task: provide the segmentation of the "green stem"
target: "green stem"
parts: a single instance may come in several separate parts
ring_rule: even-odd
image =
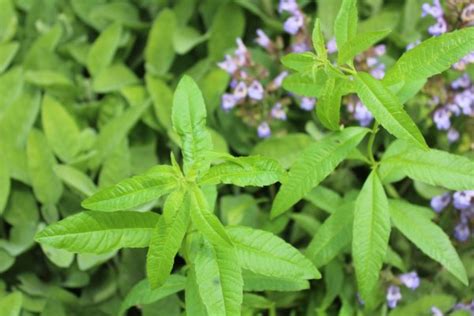
[[[373,154],[373,146],[377,132],[378,132],[379,123],[376,121],[372,129],[370,137],[368,142],[367,149],[367,150],[372,167],[375,167],[377,164]]]
[[[386,191],[390,197],[398,199],[400,196],[396,189],[395,188],[392,184],[386,184],[384,186],[386,190]]]

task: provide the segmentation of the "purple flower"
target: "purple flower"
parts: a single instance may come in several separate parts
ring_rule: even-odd
[[[258,43],[257,44],[264,48],[269,48],[271,44],[271,40],[270,39],[263,30],[259,29],[256,30],[257,36],[258,37],[254,40]]]
[[[271,136],[271,130],[269,125],[267,122],[263,122],[258,126],[257,131],[258,137],[263,138],[267,138]]]
[[[371,113],[363,103],[359,101],[357,101],[355,105],[351,104],[349,104],[349,111],[353,113],[354,118],[358,121],[361,126],[366,126],[370,125],[373,119],[373,117]]]
[[[441,18],[443,15],[443,10],[442,8],[439,0],[434,0],[432,5],[425,3],[422,6],[422,17],[424,17],[428,15],[430,15],[435,18]]]
[[[292,35],[295,35],[300,29],[304,24],[304,18],[302,14],[298,12],[296,12],[296,13],[288,18],[284,23],[284,30],[288,33]]]
[[[300,104],[300,108],[306,111],[310,111],[313,110],[316,102],[316,99],[314,98],[306,97],[302,97],[301,100]]]
[[[459,140],[460,134],[456,129],[452,128],[450,128],[447,134],[447,138],[450,143],[453,143]]]
[[[410,43],[406,46],[406,50],[408,51],[419,45],[421,42],[421,40],[419,39],[415,41],[411,43]]]
[[[223,110],[228,111],[233,108],[234,108],[237,102],[237,100],[235,96],[233,94],[225,93],[226,94],[222,95],[221,106]]]
[[[437,21],[437,23],[433,25],[428,28],[428,31],[431,35],[436,36],[440,35],[447,32],[447,24],[444,18],[438,18]]]
[[[288,72],[286,71],[282,71],[278,76],[273,79],[273,85],[277,88],[281,87],[282,83],[284,79],[284,78],[288,76]]]
[[[295,53],[299,53],[306,52],[311,50],[307,43],[305,42],[296,42],[291,45],[291,51]]]
[[[376,57],[368,57],[367,60],[367,66],[369,67],[373,67],[377,65],[379,61],[378,60]]]
[[[434,306],[431,307],[432,316],[444,316],[441,310]]]
[[[225,55],[225,60],[217,64],[220,68],[227,72],[227,73],[232,74],[238,69],[238,65],[235,62],[230,55]]]
[[[466,209],[471,206],[471,203],[473,203],[474,195],[474,190],[465,190],[467,191],[463,191],[455,192],[453,195],[453,203],[454,207],[460,210],[462,210]]]
[[[237,38],[236,41],[237,45],[237,49],[235,51],[235,55],[237,60],[237,64],[240,66],[242,66],[246,64],[248,53],[247,47],[246,47],[241,38]]]
[[[450,116],[450,112],[443,108],[439,109],[434,112],[433,121],[435,122],[437,129],[442,130],[447,130],[451,127]]]
[[[381,56],[385,54],[386,52],[386,46],[385,44],[382,44],[375,46],[374,51],[376,55],[380,57]]]
[[[233,94],[237,101],[239,101],[243,99],[247,96],[247,88],[246,84],[242,81],[240,81],[236,86],[233,92]]]
[[[387,305],[392,309],[396,307],[398,303],[398,301],[402,299],[402,296],[400,292],[400,288],[397,286],[391,285],[387,290],[386,298],[387,302]]]
[[[454,89],[467,88],[471,85],[471,82],[469,76],[465,73],[460,77],[455,80],[451,83],[451,87]]]
[[[450,112],[456,116],[459,116],[461,114],[461,110],[459,106],[453,103],[451,103],[446,105],[446,109]]]
[[[474,92],[470,90],[466,90],[461,93],[457,94],[454,98],[454,102],[462,109],[463,114],[468,115],[472,115],[474,112]]]
[[[279,13],[281,13],[285,11],[292,13],[293,13],[297,12],[299,8],[297,3],[296,0],[280,0],[278,9]]]
[[[264,91],[263,87],[259,81],[255,80],[251,83],[251,84],[248,89],[248,94],[251,99],[258,100],[262,100],[264,96]]]
[[[337,47],[337,43],[335,38],[331,38],[327,43],[326,45],[327,51],[330,54],[336,53],[338,51]]]
[[[454,231],[454,237],[459,241],[463,242],[467,241],[470,235],[470,230],[467,224],[465,223],[460,223],[456,225]]]
[[[433,210],[438,213],[442,211],[444,208],[448,206],[451,200],[451,195],[448,193],[444,193],[446,194],[439,195],[432,198],[430,204]]]
[[[474,63],[474,51],[465,56],[458,62],[453,65],[453,68],[463,71],[467,66],[468,64],[473,63]]]
[[[281,120],[286,120],[287,118],[286,112],[284,110],[280,102],[277,102],[273,107],[271,110],[271,116],[276,119]]]
[[[382,80],[385,75],[385,64],[381,64],[377,65],[377,67],[376,67],[370,71],[371,75],[375,78],[380,80],[381,78]]]
[[[401,274],[399,278],[401,283],[405,285],[408,288],[414,290],[419,287],[420,281],[420,280],[416,272],[414,270],[413,272],[402,274]]]

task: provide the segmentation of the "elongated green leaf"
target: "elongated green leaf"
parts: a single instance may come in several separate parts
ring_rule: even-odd
[[[341,6],[334,23],[334,30],[337,46],[340,50],[346,42],[354,38],[357,32],[358,15],[357,8],[357,0],[343,0]]]
[[[120,310],[119,315],[123,315],[130,307],[135,306],[139,306],[153,303],[159,300],[176,293],[182,291],[185,287],[186,282],[186,278],[180,275],[172,274],[166,281],[163,285],[158,288],[154,289],[151,287],[149,282],[145,279],[139,282],[132,288],[123,301],[120,306]]]
[[[0,298],[0,310],[2,311],[2,315],[5,316],[19,316],[21,312],[22,303],[23,301],[23,297],[21,292],[14,292],[14,293],[4,296]]]
[[[131,85],[139,83],[139,80],[133,71],[126,66],[125,64],[121,63],[116,63],[109,66],[104,69],[94,78],[92,86],[94,92],[101,93],[106,93],[120,90],[122,88]]]
[[[283,183],[274,201],[271,213],[272,217],[280,215],[306,195],[311,189],[315,187],[336,168],[339,163],[354,149],[368,132],[365,128],[351,127],[339,132],[335,132],[325,137],[320,141],[309,146],[291,168],[288,176]]]
[[[202,190],[197,187],[193,187],[191,193],[190,199],[191,217],[193,223],[200,232],[210,241],[214,244],[228,247],[232,245],[231,241],[221,222],[219,220],[211,211]]]
[[[342,205],[335,209],[335,211],[319,228],[307,248],[305,253],[318,268],[327,264],[342,251],[349,246],[352,239],[352,230],[354,207],[353,201]]]
[[[300,291],[309,288],[309,283],[306,279],[287,277],[270,277],[254,273],[248,270],[243,269],[244,291],[292,291]]]
[[[336,192],[332,190],[321,185],[319,185],[308,193],[305,197],[305,201],[306,200],[310,202],[317,207],[331,214],[335,212],[337,208],[341,205],[343,201],[340,195]]]
[[[177,187],[179,176],[174,168],[166,165],[153,167],[143,174],[126,179],[111,187],[102,190],[82,202],[84,208],[101,211],[110,211],[125,210],[159,198],[161,196],[170,192]]]
[[[322,93],[324,85],[327,79],[327,76],[324,70],[320,69],[313,74],[309,75],[310,74],[297,73],[291,74],[286,77],[283,82],[283,87],[287,90],[296,94],[309,97],[320,97]]]
[[[148,75],[146,77],[146,86],[149,93],[152,99],[155,113],[158,120],[162,126],[169,130],[172,128],[171,116],[173,97],[173,92],[164,81]]]
[[[51,147],[56,155],[63,161],[68,162],[72,160],[77,154],[80,148],[80,131],[76,123],[72,117],[63,107],[58,101],[49,95],[44,95],[42,102],[42,113],[41,111],[42,124],[45,134]]]
[[[392,200],[389,202],[391,218],[395,227],[399,230],[425,254],[442,265],[452,274],[465,285],[469,284],[465,269],[456,251],[450,241],[448,236],[444,233],[442,229],[432,222],[425,216],[410,205],[410,203],[399,200]]]
[[[169,195],[165,203],[164,208],[163,215],[158,222],[155,228],[151,239],[146,262],[148,279],[150,283],[151,288],[155,288],[160,286],[166,281],[172,270],[174,262],[174,258],[179,250],[189,224],[189,205],[184,191],[178,190]]]
[[[330,77],[326,82],[323,93],[317,104],[316,111],[318,118],[323,125],[328,129],[336,131],[340,129],[339,126],[340,110],[343,86],[345,82],[341,80],[334,77]]]
[[[63,192],[63,187],[62,183],[53,170],[56,161],[44,135],[38,130],[33,129],[30,133],[27,146],[28,168],[34,193],[38,200],[42,203],[48,205],[53,205],[57,203]]]
[[[240,268],[237,257],[233,248],[229,247],[214,247],[204,239],[200,238],[199,245],[195,246],[194,252],[196,253],[192,265],[196,278],[199,294],[209,316],[220,315],[239,315],[243,296],[243,282]]]
[[[10,192],[11,185],[9,172],[7,167],[5,159],[4,159],[0,161],[0,215],[2,214],[5,208]]]
[[[431,310],[431,308],[435,307],[440,310],[444,313],[448,313],[456,303],[456,297],[451,295],[441,294],[427,294],[429,295],[424,295],[409,303],[405,305],[395,309],[390,313],[390,316],[423,315],[427,310]],[[468,316],[469,312],[464,313],[463,311],[459,311],[460,313],[455,312],[450,314],[454,316]]]
[[[359,291],[363,299],[367,299],[376,285],[379,278],[379,274],[386,256],[391,227],[390,222],[390,215],[387,198],[382,185],[376,173],[375,169],[367,179],[357,199],[355,207],[353,228],[352,251]]]
[[[212,144],[210,135],[206,128],[206,109],[200,89],[190,76],[183,76],[178,85],[175,92],[173,101],[172,116],[173,127],[180,137],[182,144],[182,149],[184,161],[184,170],[187,174],[194,164],[193,168],[198,171],[207,171],[209,164],[205,151],[212,150]]]
[[[405,142],[403,151],[397,154],[383,157],[380,168],[380,172],[382,179],[390,177],[394,172],[401,176],[405,175],[415,180],[423,182],[431,185],[443,187],[453,190],[469,190],[474,188],[474,161],[469,158],[434,149],[428,151],[424,151],[411,147]]]
[[[159,217],[156,213],[152,213],[126,212],[128,211],[110,213],[87,211],[69,217],[47,227],[34,237],[37,242],[73,252],[86,253],[94,253],[99,254],[122,248],[137,248],[148,247],[153,229],[157,224]]]
[[[421,133],[416,125],[405,111],[402,104],[398,100],[390,91],[383,86],[381,82],[375,79],[366,73],[359,73],[355,76],[356,80],[356,90],[361,100],[367,107],[379,123],[389,132],[398,138],[410,141],[418,145],[424,149],[429,149]]]
[[[86,174],[79,170],[73,167],[66,165],[54,165],[53,169],[57,176],[66,184],[70,187],[78,191],[84,195],[89,196],[93,194],[97,191],[97,188],[90,178]]]
[[[380,30],[382,31],[377,31],[365,33],[360,33],[350,40],[345,43],[342,47],[338,55],[338,64],[342,65],[352,59],[357,55],[363,52],[371,47],[378,42],[385,38],[392,30]]]
[[[293,70],[300,72],[304,72],[311,71],[315,65],[316,57],[313,52],[304,52],[302,53],[291,53],[284,56],[281,59],[282,64],[286,67]]]
[[[240,265],[244,268],[258,274],[271,277],[287,277],[307,279],[317,279],[321,277],[319,272],[309,259],[308,259],[296,249],[292,246],[273,234],[262,230],[258,230],[246,227],[227,227],[227,231],[234,245]]]
[[[145,58],[147,71],[149,71],[155,75],[163,75],[167,73],[173,62],[175,55],[173,44],[173,38],[177,22],[175,14],[172,10],[164,9],[160,13],[155,20],[149,34],[145,51]]]
[[[94,76],[98,75],[98,74],[112,63],[114,56],[119,45],[122,31],[122,27],[119,23],[114,23],[107,27],[99,36],[95,41],[91,47],[87,59],[87,67],[89,72]]]
[[[319,57],[324,60],[327,60],[327,53],[326,46],[323,34],[321,28],[320,20],[318,17],[315,21],[312,33],[312,41],[314,49]]]
[[[272,184],[278,181],[285,173],[285,172],[278,162],[270,158],[258,156],[251,156],[249,157],[239,157],[212,167],[200,180],[200,184],[219,184],[217,183],[233,184],[239,186],[264,186]]]
[[[4,44],[0,44],[0,74],[4,72],[8,67],[12,61],[18,51],[19,47],[20,49],[20,44],[17,42],[11,42]]]
[[[387,72],[383,81],[384,85],[390,88],[393,92],[398,94],[405,86],[413,82],[425,80],[448,69],[453,64],[457,62],[463,57],[474,50],[474,28],[468,27],[428,39],[411,50],[407,51]],[[416,90],[410,95],[413,95],[418,91]]]

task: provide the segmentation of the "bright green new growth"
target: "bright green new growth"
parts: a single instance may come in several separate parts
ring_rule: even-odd
[[[172,111],[172,124],[181,141],[183,171],[171,155],[172,165],[158,165],[142,174],[121,181],[117,184],[99,191],[83,201],[82,206],[93,211],[85,211],[52,224],[36,235],[36,240],[45,245],[80,253],[105,253],[127,247],[149,247],[146,265],[148,280],[139,283],[122,305],[122,312],[133,305],[181,290],[183,286],[170,286],[170,282],[179,276],[170,277],[176,254],[180,252],[191,269],[187,277],[186,296],[193,303],[196,299],[208,315],[235,315],[240,313],[243,296],[245,274],[251,273],[253,280],[260,277],[259,290],[288,290],[295,287],[307,288],[307,280],[321,278],[320,273],[312,263],[294,247],[270,233],[250,228],[237,227],[225,228],[212,209],[210,198],[202,188],[222,184],[262,187],[280,181],[286,174],[285,170],[273,159],[258,156],[236,157],[214,153],[211,138],[206,126],[206,109],[201,92],[191,77],[184,76],[175,90]],[[152,212],[138,212],[134,210],[146,203],[155,203],[159,197],[165,198],[162,215]],[[367,132],[362,129],[355,129],[361,136]],[[44,159],[50,159],[50,154],[46,152]],[[216,159],[223,162],[212,165]],[[92,188],[85,193],[94,192],[96,188]]]

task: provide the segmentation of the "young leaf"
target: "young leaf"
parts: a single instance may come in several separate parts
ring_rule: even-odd
[[[243,269],[242,272],[243,272],[244,288],[245,291],[287,291],[291,292],[304,290],[309,288],[309,282],[305,279],[282,276],[284,277],[270,277],[254,273],[248,270]]]
[[[319,279],[321,276],[319,272],[309,259],[308,259],[295,248],[270,232],[244,227],[227,227],[227,231],[233,243],[241,267],[258,274],[270,277],[313,279]]]
[[[326,187],[319,185],[308,193],[304,198],[306,200],[310,202],[317,207],[331,214],[335,212],[338,207],[340,207],[343,201],[340,195],[336,192]]]
[[[174,262],[174,258],[179,250],[187,229],[189,222],[189,206],[186,200],[185,191],[179,190],[169,195],[164,205],[163,215],[158,222],[153,232],[147,256],[146,267],[148,279],[152,289],[159,287],[167,280],[172,270]]]
[[[9,316],[19,316],[21,312],[21,309],[23,300],[23,296],[21,292],[16,291],[8,295],[2,296],[0,299],[0,310],[2,311],[2,315]]]
[[[377,31],[365,33],[360,33],[350,40],[345,43],[342,47],[338,54],[338,64],[342,65],[352,59],[357,55],[363,52],[371,47],[378,42],[386,37],[392,30],[380,30],[382,31]]]
[[[99,254],[122,248],[137,248],[148,247],[153,229],[157,224],[159,217],[156,213],[149,212],[145,213],[123,211],[123,212],[106,213],[102,212],[86,211],[69,217],[51,225],[36,234],[35,239],[37,242],[73,252],[84,253],[94,253]]]
[[[8,67],[12,61],[18,51],[21,45],[17,42],[13,41],[13,42],[2,44],[0,44],[0,74],[4,72]]]
[[[313,97],[320,97],[322,94],[323,88],[327,79],[327,75],[323,69],[317,69],[314,74],[308,75],[310,74],[297,73],[291,74],[285,77],[283,84],[284,89],[294,93],[302,96]]]
[[[318,17],[315,21],[312,33],[312,40],[313,46],[318,56],[322,59],[326,61],[327,59],[327,53],[326,46],[323,34],[321,30],[320,20]]]
[[[185,301],[186,307],[185,305],[186,312],[190,315],[203,316],[207,316],[206,307],[202,299],[201,299],[194,269],[189,269],[187,276],[185,291]]]
[[[348,202],[338,207],[335,211],[319,228],[307,248],[305,253],[318,268],[327,264],[343,250],[350,245],[352,238],[352,230],[354,207],[354,202]]]
[[[469,190],[474,188],[474,161],[466,157],[461,156],[438,150],[432,149],[425,151],[410,147],[406,143],[406,150],[400,153],[388,157],[384,156],[381,162],[380,168],[380,172],[382,179],[389,176],[392,172],[396,172],[427,184],[443,187],[453,190]]]
[[[4,210],[7,203],[10,192],[11,185],[10,180],[10,176],[5,159],[0,160],[0,215],[2,214]]]
[[[208,315],[212,316],[223,315],[239,315],[240,313],[243,294],[243,283],[240,266],[238,264],[238,260],[233,248],[229,247],[215,247],[201,237],[199,244],[191,251],[195,252],[195,257],[192,262],[192,266],[195,273],[199,293],[202,301],[207,309]]]
[[[212,150],[212,144],[211,137],[206,128],[206,109],[200,89],[190,76],[183,76],[178,85],[175,92],[173,101],[172,116],[173,127],[181,139],[184,164],[184,170],[186,174],[193,168],[198,171],[206,171],[209,166],[209,162],[206,156],[206,152]]]
[[[326,82],[322,95],[317,104],[316,111],[318,118],[323,125],[327,128],[331,130],[336,131],[340,129],[339,126],[340,110],[343,86],[345,82],[332,76],[331,75]]]
[[[379,273],[382,267],[387,251],[389,237],[391,228],[388,201],[381,183],[377,175],[376,170],[374,170],[367,179],[357,199],[355,207],[353,227],[352,253],[359,291],[363,299],[367,299],[376,285],[379,278]]]
[[[209,241],[215,245],[230,247],[232,243],[222,224],[219,220],[211,211],[208,206],[208,203],[201,189],[197,187],[193,187],[191,193],[190,199],[191,217],[193,223],[196,227]]]
[[[169,9],[163,9],[155,20],[149,33],[145,50],[146,69],[152,74],[159,76],[166,74],[171,66],[175,57],[173,42],[174,33],[177,23],[175,13]]]
[[[340,50],[346,42],[354,38],[357,32],[358,15],[357,8],[357,0],[343,0],[342,4],[335,20],[334,29],[337,46]]]
[[[89,196],[93,194],[97,191],[97,187],[87,175],[81,171],[75,168],[68,165],[54,165],[53,169],[57,176],[66,184],[70,187],[78,191],[84,195]]]
[[[56,163],[54,156],[50,149],[45,136],[38,130],[33,129],[30,133],[27,145],[28,169],[31,179],[33,190],[37,198],[42,204],[53,205],[57,203],[63,192],[63,187],[62,183],[55,173],[53,168]]]
[[[90,74],[96,76],[111,64],[114,56],[117,50],[119,45],[122,32],[122,26],[117,23],[113,23],[104,30],[95,41],[91,47],[87,59],[87,68]]]
[[[139,79],[135,74],[129,67],[122,63],[117,63],[111,65],[103,70],[95,77],[92,84],[93,91],[97,93],[107,93],[117,91],[124,87],[135,84],[139,83]]]
[[[399,200],[390,200],[389,205],[391,218],[395,227],[399,230],[425,254],[442,265],[461,282],[467,286],[468,280],[465,269],[460,259],[448,237],[441,228],[432,222],[425,216],[413,207],[410,203]]]
[[[222,163],[212,167],[199,181],[200,185],[209,184],[220,184],[218,183],[233,184],[239,186],[264,186],[272,184],[278,181],[285,173],[285,172],[278,162],[270,158],[258,156],[251,156],[249,157],[239,157]]]
[[[154,289],[150,286],[149,282],[145,279],[137,283],[129,292],[125,298],[122,302],[120,306],[120,310],[119,315],[123,315],[130,307],[135,306],[139,306],[153,303],[161,299],[181,291],[185,288],[186,278],[180,275],[172,274],[166,281],[163,285],[158,288]]]
[[[281,58],[281,63],[286,67],[292,70],[299,72],[306,72],[311,70],[315,64],[315,60],[316,56],[311,52],[305,52],[301,53],[291,53],[286,55]]]
[[[271,216],[274,217],[280,215],[306,195],[311,189],[315,187],[334,170],[337,166],[359,143],[368,132],[366,128],[350,127],[338,132],[332,133],[321,140],[309,146],[304,151],[289,171],[289,175],[283,182],[272,206]]]
[[[388,89],[384,87],[382,83],[366,73],[359,73],[355,76],[356,82],[355,87],[360,98],[370,111],[378,122],[389,132],[398,138],[410,141],[425,149],[429,149],[421,133],[416,125],[405,111],[402,104],[398,100]]]
[[[161,196],[169,193],[178,186],[178,179],[179,175],[173,167],[165,165],[154,167],[143,174],[124,180],[113,186],[102,190],[83,201],[81,205],[87,209],[102,211],[113,211],[129,209],[159,198]]]
[[[392,92],[397,93],[403,89],[405,85],[418,81],[423,81],[428,78],[446,70],[463,57],[474,50],[474,28],[468,27],[459,30],[433,37],[423,42],[419,45],[403,54],[393,67],[388,70],[383,80],[384,85],[391,88]],[[419,90],[414,90],[412,94],[413,95]]]

